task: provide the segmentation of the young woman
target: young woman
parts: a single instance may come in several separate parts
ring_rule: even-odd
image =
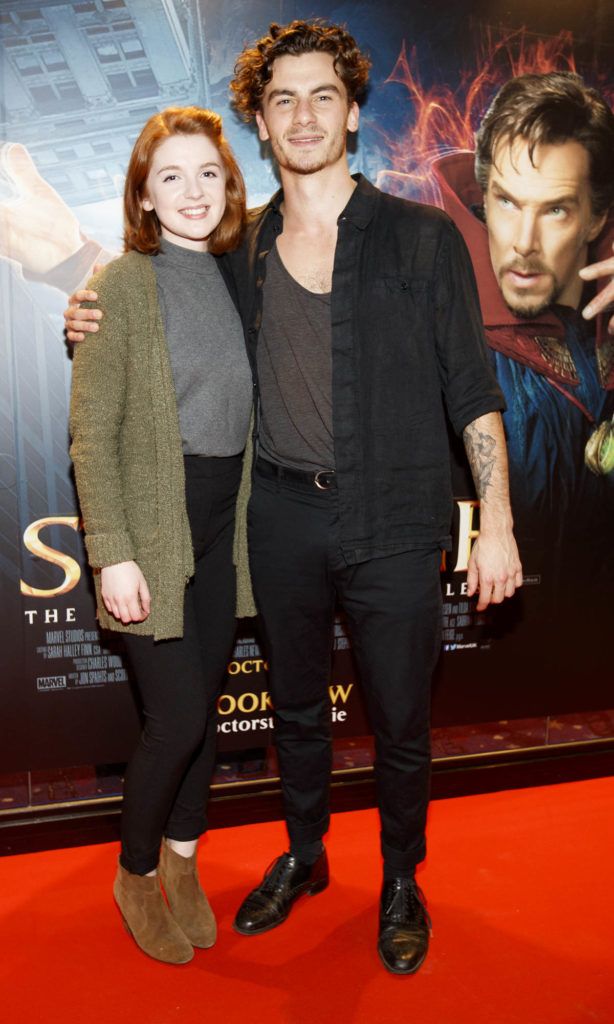
[[[252,402],[252,384],[239,317],[222,276],[218,255],[239,245],[245,221],[245,189],[237,164],[223,135],[220,116],[198,108],[170,108],[150,118],[136,142],[128,168],[124,195],[125,253],[92,281],[103,315],[99,332],[75,350],[71,410],[72,455],[85,530],[88,556],[94,572],[100,625],[123,633],[143,705],[144,729],[126,773],[120,861],[113,891],[126,926],[143,952],[165,962],[184,963],[193,957],[193,946],[207,947],[215,943],[216,923],[196,873],[196,843],[206,828],[205,806],[214,762],[216,726],[216,701],[234,636],[236,595],[238,615],[253,614],[244,536],[249,465],[242,466]]]

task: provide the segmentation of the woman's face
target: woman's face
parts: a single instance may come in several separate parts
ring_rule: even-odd
[[[146,181],[142,208],[148,211],[155,210],[161,226],[162,237],[175,244],[198,251],[207,251],[207,238],[218,225],[224,213],[226,204],[226,172],[218,150],[212,141],[204,134],[194,135],[173,135],[164,140],[155,151]]]

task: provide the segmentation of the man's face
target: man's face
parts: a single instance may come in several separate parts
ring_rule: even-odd
[[[346,131],[356,131],[358,124],[358,108],[356,103],[349,104],[346,89],[334,69],[332,56],[326,53],[312,52],[297,56],[283,55],[273,62],[272,76],[264,91],[261,110],[256,116],[260,139],[271,143],[273,153],[280,167],[299,174],[311,174],[345,159]]]
[[[605,215],[595,216],[591,210],[589,176],[589,157],[586,149],[577,142],[569,141],[556,145],[537,145],[531,162],[526,141],[519,139],[511,145],[503,138],[495,148],[485,198],[485,207],[491,262],[506,304],[516,316],[527,318],[536,316],[555,301],[576,308],[580,303],[582,284],[577,271],[586,264],[588,243],[596,237],[605,222]]]

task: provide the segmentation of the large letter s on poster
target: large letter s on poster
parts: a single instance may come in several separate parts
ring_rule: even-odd
[[[81,568],[75,559],[56,550],[43,543],[39,537],[39,533],[42,528],[53,525],[65,525],[71,527],[75,531],[79,529],[80,520],[78,516],[51,516],[37,520],[29,525],[24,532],[23,538],[25,546],[30,553],[62,568],[65,574],[64,580],[59,587],[47,590],[32,587],[20,580],[20,590],[23,595],[45,598],[61,595],[67,593],[73,589],[79,581],[81,573]]]

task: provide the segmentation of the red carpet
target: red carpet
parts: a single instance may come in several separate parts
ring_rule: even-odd
[[[2,990],[0,1019],[11,1024],[329,1024],[614,1024],[614,778],[441,801],[432,805],[429,826],[430,857],[418,880],[428,896],[435,931],[430,954],[422,970],[413,978],[398,978],[383,971],[375,951],[379,867],[376,812],[355,812],[335,816],[328,843],[333,879],[326,893],[302,900],[283,927],[259,937],[243,938],[231,931],[232,914],[244,894],[285,843],[280,823],[214,831],[201,849],[202,872],[221,927],[216,948],[197,952],[192,964],[174,968],[146,959],[124,932],[110,894],[118,848],[100,846],[5,858],[0,861]]]

